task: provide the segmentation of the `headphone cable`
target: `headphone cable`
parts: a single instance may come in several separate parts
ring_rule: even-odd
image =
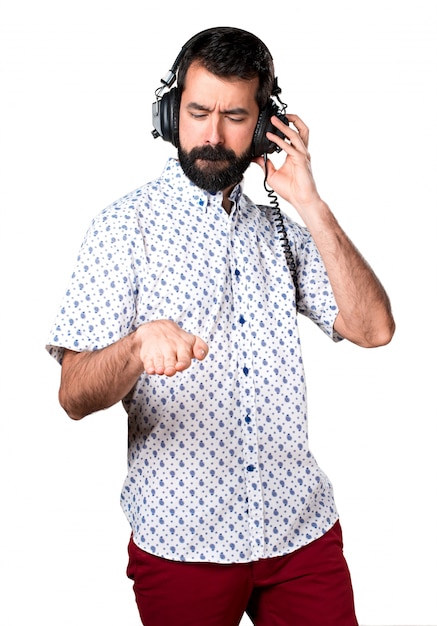
[[[273,190],[267,186],[267,155],[265,152],[263,156],[264,162],[265,175],[264,178],[264,187],[270,200],[270,204],[273,212],[273,217],[280,239],[283,249],[287,265],[291,274],[296,293],[296,302],[297,304],[298,285],[296,264],[289,241],[285,227],[283,217],[279,206],[278,199]]]

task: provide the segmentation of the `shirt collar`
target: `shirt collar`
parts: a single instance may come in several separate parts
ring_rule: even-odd
[[[163,180],[173,189],[173,184],[170,184],[170,174],[173,179],[179,181],[175,190],[183,197],[206,211],[208,208],[221,206],[223,201],[223,193],[220,191],[215,193],[206,191],[198,187],[190,181],[183,171],[179,162],[176,158],[170,156],[162,175]],[[242,194],[243,186],[243,180],[233,188],[229,197],[231,201],[238,205],[240,199]]]

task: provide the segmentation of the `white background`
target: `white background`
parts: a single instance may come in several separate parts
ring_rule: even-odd
[[[436,276],[436,3],[432,0],[306,1],[258,4],[225,0],[219,3],[80,0],[3,0],[0,19],[1,106],[1,344],[2,356],[0,437],[1,489],[1,584],[0,623],[6,626],[41,624],[48,626],[139,626],[131,584],[124,576],[129,529],[117,501],[125,473],[126,424],[121,405],[76,423],[69,420],[56,402],[60,368],[43,349],[82,239],[91,218],[113,200],[159,175],[173,147],[151,136],[151,105],[156,89],[185,41],[198,31],[217,24],[239,26],[260,35],[272,52],[285,102],[310,125],[313,167],[319,191],[389,290],[398,330],[390,346],[366,351],[345,342],[334,346],[313,325],[301,320],[309,390],[311,448],[333,482],[344,531],[345,551],[353,575],[359,623],[369,625],[437,625],[435,332]],[[260,170],[249,169],[246,190],[257,202],[266,202]]]

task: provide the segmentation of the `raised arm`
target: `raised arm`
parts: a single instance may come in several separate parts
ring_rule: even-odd
[[[165,319],[144,324],[131,334],[109,346],[97,351],[76,352],[69,350],[65,350],[63,359],[59,397],[60,404],[72,419],[78,420],[91,413],[110,407],[127,395],[142,373],[171,376],[186,369],[191,365],[192,359],[202,360],[208,354],[208,346],[202,339],[183,330],[175,323]]]
[[[271,121],[286,135],[287,141],[269,132],[267,136],[286,152],[286,159],[282,166],[276,170],[271,160],[267,161],[267,182],[280,196],[293,205],[308,228],[323,259],[333,290],[339,310],[334,326],[337,332],[345,338],[363,347],[374,347],[386,344],[391,340],[395,327],[389,299],[382,285],[369,265],[342,229],[327,204],[319,196],[312,173],[308,145],[309,132],[307,127],[297,115],[286,115],[294,128],[283,123],[274,116]],[[261,167],[265,165],[261,156],[256,160]]]

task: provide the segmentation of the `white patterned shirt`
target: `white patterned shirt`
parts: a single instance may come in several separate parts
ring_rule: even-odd
[[[47,343],[47,349],[61,363],[64,348],[76,351],[103,349],[150,320],[169,319],[208,342],[209,354],[173,377],[142,375],[123,403],[128,416],[128,472],[121,495],[121,504],[130,523],[136,545],[150,553],[173,560],[228,563],[245,562],[290,553],[324,534],[338,518],[331,485],[308,448],[306,390],[297,320],[294,288],[270,207],[256,206],[238,184],[232,194],[233,208],[229,215],[222,207],[222,193],[211,194],[196,188],[185,176],[177,160],[170,158],[160,178],[114,202],[94,219],[83,242],[72,277]],[[310,317],[334,341],[341,339],[333,329],[337,308],[322,260],[307,229],[284,216],[288,237],[298,266],[299,312]]]

